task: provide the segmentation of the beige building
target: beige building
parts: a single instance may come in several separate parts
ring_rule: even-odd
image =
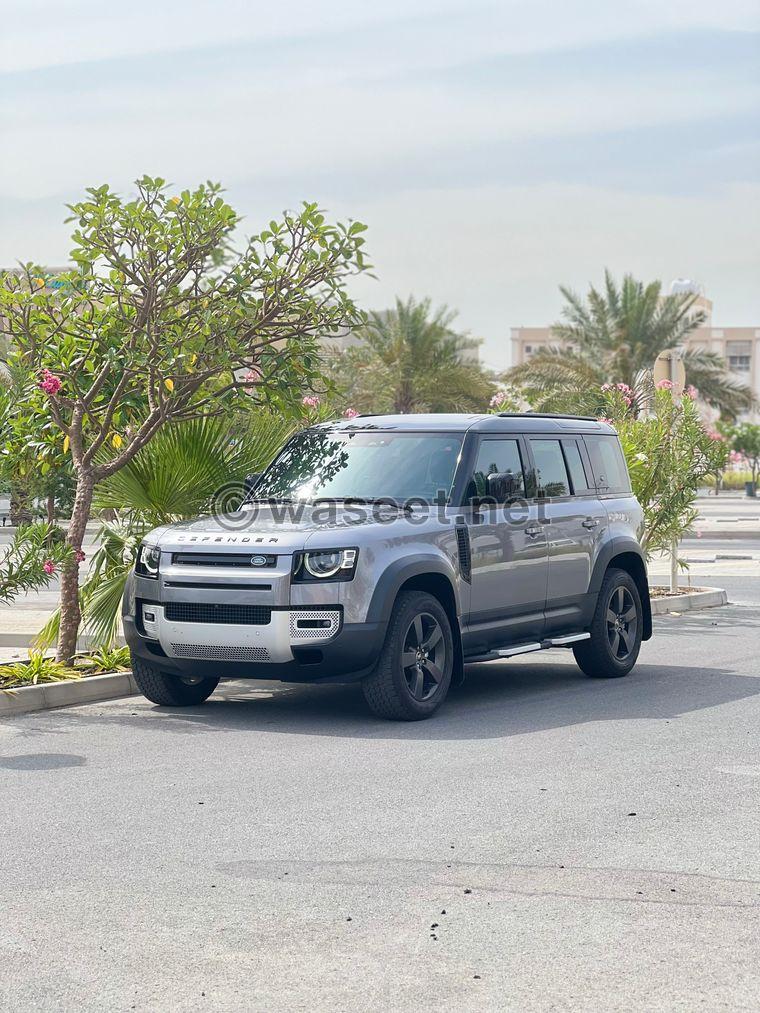
[[[725,359],[728,369],[737,380],[751,387],[760,401],[760,326],[732,327],[715,327],[712,321],[713,303],[696,283],[679,278],[670,285],[670,293],[691,292],[697,295],[694,306],[694,312],[702,311],[706,317],[704,324],[692,332],[685,342],[686,347],[716,352]],[[562,348],[562,342],[553,335],[550,327],[517,327],[511,329],[511,352],[513,365],[522,364],[539,350],[548,347]]]

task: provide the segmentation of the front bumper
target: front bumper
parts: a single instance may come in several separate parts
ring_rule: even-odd
[[[147,663],[165,672],[225,678],[242,678],[305,682],[345,682],[359,680],[372,669],[382,648],[386,630],[386,623],[345,624],[329,638],[317,640],[313,635],[302,636],[297,625],[297,617],[305,615],[304,610],[273,610],[270,624],[259,626],[230,625],[214,623],[172,623],[166,619],[162,606],[151,606],[156,615],[156,636],[147,637],[138,628],[133,615],[123,615],[124,634],[131,651]]]

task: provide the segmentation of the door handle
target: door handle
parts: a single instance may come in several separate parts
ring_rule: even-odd
[[[533,525],[526,527],[525,532],[529,537],[534,538],[542,533],[542,528],[538,525]]]
[[[597,518],[588,517],[582,521],[582,526],[590,530],[598,526],[599,522]]]

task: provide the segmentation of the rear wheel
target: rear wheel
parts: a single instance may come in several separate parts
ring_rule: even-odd
[[[583,671],[591,677],[614,678],[627,675],[635,665],[640,649],[642,634],[642,607],[637,585],[629,573],[612,567],[606,573],[598,596],[596,608],[590,629],[591,639],[575,645],[573,649],[576,660]]]
[[[363,680],[362,685],[365,698],[371,710],[378,716],[399,720],[419,720],[432,716],[448,694],[453,667],[454,649],[451,627],[446,611],[436,598],[424,592],[410,591],[401,594],[394,605],[381,655],[372,673]]]
[[[132,653],[132,672],[136,683],[141,693],[153,703],[164,706],[182,707],[199,705],[207,699],[218,685],[219,679],[199,677],[190,675],[184,676],[164,673],[154,666],[147,664]]]

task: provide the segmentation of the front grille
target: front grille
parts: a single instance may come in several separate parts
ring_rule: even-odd
[[[268,625],[271,620],[271,608],[259,605],[180,602],[170,602],[165,605],[165,616],[167,621],[187,623],[234,624],[241,625]]]
[[[268,662],[270,658],[268,651],[262,647],[215,646],[181,643],[183,644],[171,644],[175,656],[205,660],[232,661]]]
[[[244,554],[236,553],[176,552],[172,554],[172,563],[176,565],[234,568],[243,568],[254,572],[260,569],[275,567],[277,562],[277,555],[258,552],[253,548]],[[251,561],[254,557],[265,560],[254,565]]]

